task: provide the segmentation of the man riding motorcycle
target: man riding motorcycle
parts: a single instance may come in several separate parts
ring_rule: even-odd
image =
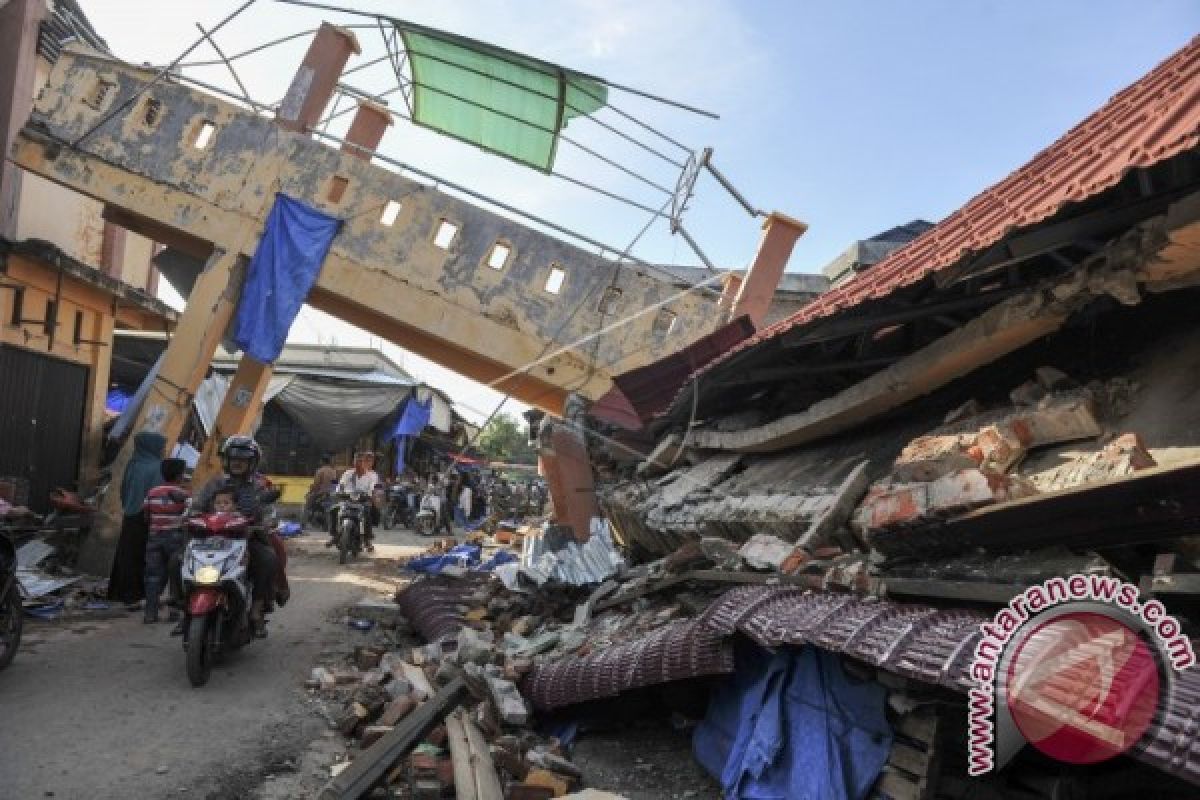
[[[262,521],[263,507],[260,495],[264,487],[256,471],[262,455],[260,447],[251,436],[235,435],[226,440],[221,449],[221,458],[225,473],[209,481],[197,495],[193,508],[197,513],[209,513],[213,511],[213,497],[220,489],[232,490],[238,512],[257,523]],[[248,539],[249,564],[247,568],[254,585],[254,599],[250,614],[255,636],[262,639],[266,636],[265,613],[271,609],[271,599],[275,592],[276,574],[279,569],[279,562],[274,549],[266,537]]]
[[[374,453],[370,451],[358,451],[354,457],[354,466],[344,472],[337,486],[336,492],[346,494],[364,493],[372,499],[368,507],[363,535],[367,552],[374,552],[373,539],[373,526],[379,523],[380,513],[375,496],[375,488],[381,481],[374,469]],[[338,532],[338,513],[336,505],[329,514],[328,527],[330,538],[325,547],[332,547],[337,544]]]

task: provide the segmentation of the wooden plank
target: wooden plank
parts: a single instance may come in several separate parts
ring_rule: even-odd
[[[466,685],[461,677],[453,680],[427,702],[415,709],[390,732],[383,736],[351,762],[349,766],[327,783],[318,796],[320,800],[356,800],[367,793],[384,775],[400,757],[406,753],[444,716],[459,705],[466,693]]]
[[[463,726],[468,740],[471,746],[472,763],[478,800],[503,800],[503,789],[491,756],[490,749],[481,730],[474,723],[470,718],[464,715]]]
[[[407,662],[401,661],[400,666],[405,674],[404,676],[414,688],[424,692],[427,697],[433,697],[436,693],[422,669]]]
[[[446,717],[447,741],[452,763],[456,796],[457,800],[479,800],[475,779],[472,768],[471,745],[467,737],[464,727],[462,710],[460,709]]]
[[[1026,589],[1024,585],[968,581],[927,579],[893,578],[884,577],[883,582],[887,596],[897,595],[945,598],[997,603],[1005,603]]]

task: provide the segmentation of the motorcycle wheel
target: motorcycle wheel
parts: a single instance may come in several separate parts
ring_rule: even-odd
[[[394,509],[389,508],[384,511],[382,522],[382,526],[384,530],[390,530],[394,527],[396,519],[395,520],[396,515]]]
[[[199,687],[206,684],[211,674],[212,664],[211,642],[212,628],[210,615],[206,614],[201,616],[194,617],[189,621],[186,657],[188,678],[193,687]]]
[[[19,591],[14,581],[6,597],[0,598],[0,671],[8,666],[15,656],[21,637],[23,622],[23,610]]]
[[[339,540],[339,564],[346,564],[352,551],[351,544],[351,538],[353,533],[349,526],[343,528]]]

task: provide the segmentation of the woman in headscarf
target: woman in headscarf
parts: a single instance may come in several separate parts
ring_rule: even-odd
[[[148,523],[143,511],[144,501],[149,490],[160,483],[162,454],[166,441],[164,435],[143,430],[134,436],[134,452],[126,467],[120,486],[123,513],[124,517],[108,587],[108,600],[123,603],[136,611],[144,595],[144,575],[145,553],[148,536]]]

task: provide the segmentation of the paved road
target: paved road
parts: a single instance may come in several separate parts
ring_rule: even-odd
[[[272,618],[269,639],[253,643],[216,670],[207,686],[194,690],[187,682],[180,640],[168,636],[170,625],[143,626],[140,613],[99,621],[30,626],[15,662],[0,675],[0,800],[29,800],[46,797],[73,800],[246,797],[266,773],[297,756],[327,728],[300,687],[322,650],[345,648],[348,639],[341,609],[373,592],[390,593],[397,573],[391,558],[411,552],[422,541],[408,532],[381,533],[375,557],[339,568],[331,552],[321,547],[319,535],[306,535],[290,543],[293,600]]]

